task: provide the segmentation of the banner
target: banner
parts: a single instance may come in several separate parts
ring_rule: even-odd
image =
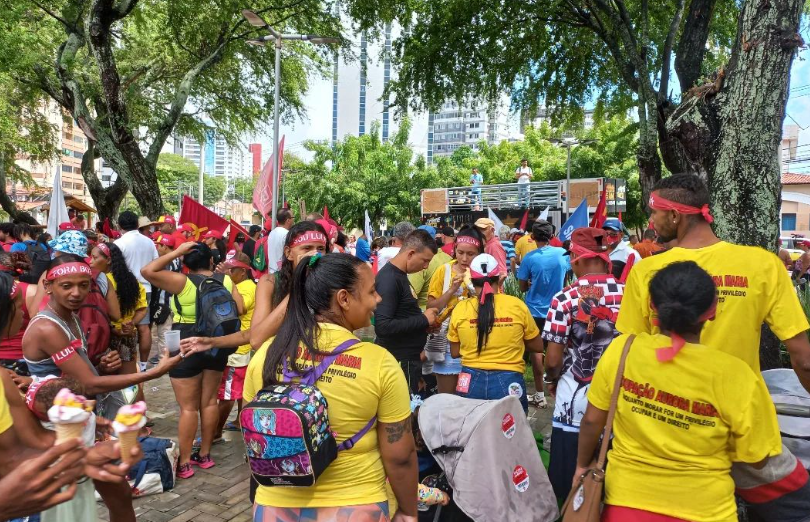
[[[605,221],[607,217],[607,202],[606,198],[607,190],[607,184],[605,184],[602,191],[599,202],[590,223],[590,227],[597,228],[601,228]]]
[[[283,155],[285,136],[282,136],[279,145],[279,158],[277,166],[273,154],[265,164],[259,176],[254,190],[253,201],[254,208],[264,217],[269,216],[272,212],[273,197],[272,186],[273,175],[277,170],[278,185],[281,186],[282,177]],[[276,224],[271,224],[270,230]]]
[[[233,248],[234,243],[238,233],[242,232],[247,240],[249,237],[248,231],[244,229],[241,225],[232,219],[229,222],[230,228],[228,234],[228,239],[227,252],[230,252]]]
[[[496,236],[500,234],[500,229],[504,226],[503,223],[491,209],[491,208],[487,207],[488,214],[488,218],[492,220],[495,224],[495,234]]]
[[[541,213],[538,219],[541,220],[548,220],[548,216],[550,209],[550,208],[548,205]]]
[[[53,185],[48,214],[47,231],[53,238],[57,238],[59,224],[70,221],[64,195],[61,179],[61,171],[57,168],[53,181]]]
[[[224,234],[225,230],[229,226],[229,222],[196,201],[184,194],[182,208],[179,220],[182,224],[189,223],[194,225],[193,229],[203,232],[209,230],[213,230]]]
[[[588,227],[588,204],[587,199],[583,199],[581,203],[571,215],[561,228],[559,235],[560,240],[565,241],[569,240],[574,230],[580,228]]]
[[[373,238],[370,218],[366,209],[365,214],[364,229],[364,233],[369,244],[370,245]]]
[[[322,215],[324,219],[328,221],[330,218],[330,217],[327,206],[325,205],[323,208]]]

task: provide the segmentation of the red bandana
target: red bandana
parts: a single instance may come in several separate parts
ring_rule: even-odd
[[[694,215],[699,214],[709,223],[712,223],[714,220],[710,212],[708,205],[704,205],[700,208],[690,206],[674,202],[663,198],[658,191],[654,191],[650,196],[648,206],[653,209],[660,210],[671,210],[676,211],[682,214]]]
[[[498,268],[497,267],[491,271],[487,274],[483,274],[478,272],[471,269],[470,274],[471,278],[478,279],[488,278],[492,277],[496,277],[500,275]],[[494,294],[494,290],[488,280],[484,282],[482,291],[480,297],[480,303],[483,304],[487,295]]]
[[[92,278],[92,272],[90,268],[87,264],[79,262],[73,262],[59,265],[49,270],[46,276],[46,280],[52,281],[60,277],[75,275],[86,275]]]
[[[674,332],[670,332],[670,337],[672,341],[672,345],[668,347],[663,347],[656,349],[656,355],[659,362],[666,362],[672,360],[684,346],[686,342],[681,336]],[[702,323],[707,321],[714,320],[716,314],[716,310],[718,302],[716,296],[714,302],[706,312],[698,318],[698,322]],[[653,310],[655,310],[655,306],[652,304]]]
[[[469,244],[474,246],[479,249],[481,248],[481,242],[475,238],[470,236],[459,236],[456,240],[456,244]]]
[[[313,243],[317,243],[326,246],[327,240],[326,236],[322,233],[317,231],[308,231],[296,237],[292,242],[290,246],[294,247],[298,246],[302,244]]]

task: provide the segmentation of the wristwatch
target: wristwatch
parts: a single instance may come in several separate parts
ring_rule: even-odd
[[[546,384],[555,384],[558,382],[559,378],[551,379],[549,379],[548,374],[544,372],[543,379],[543,383]]]

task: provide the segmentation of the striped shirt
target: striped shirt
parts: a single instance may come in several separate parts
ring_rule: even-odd
[[[508,240],[499,240],[506,254],[506,259],[507,271],[511,270],[511,261],[515,258],[516,254],[515,247],[512,241]]]

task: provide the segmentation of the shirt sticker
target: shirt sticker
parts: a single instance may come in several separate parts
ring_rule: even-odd
[[[514,435],[516,430],[514,417],[508,413],[503,417],[502,424],[502,430],[503,434],[507,439],[511,439]]]
[[[521,466],[519,465],[514,468],[513,474],[513,482],[518,492],[524,492],[528,490],[529,484],[529,477],[527,471]]]
[[[523,388],[518,382],[514,382],[508,385],[508,394],[519,398],[523,396]]]

